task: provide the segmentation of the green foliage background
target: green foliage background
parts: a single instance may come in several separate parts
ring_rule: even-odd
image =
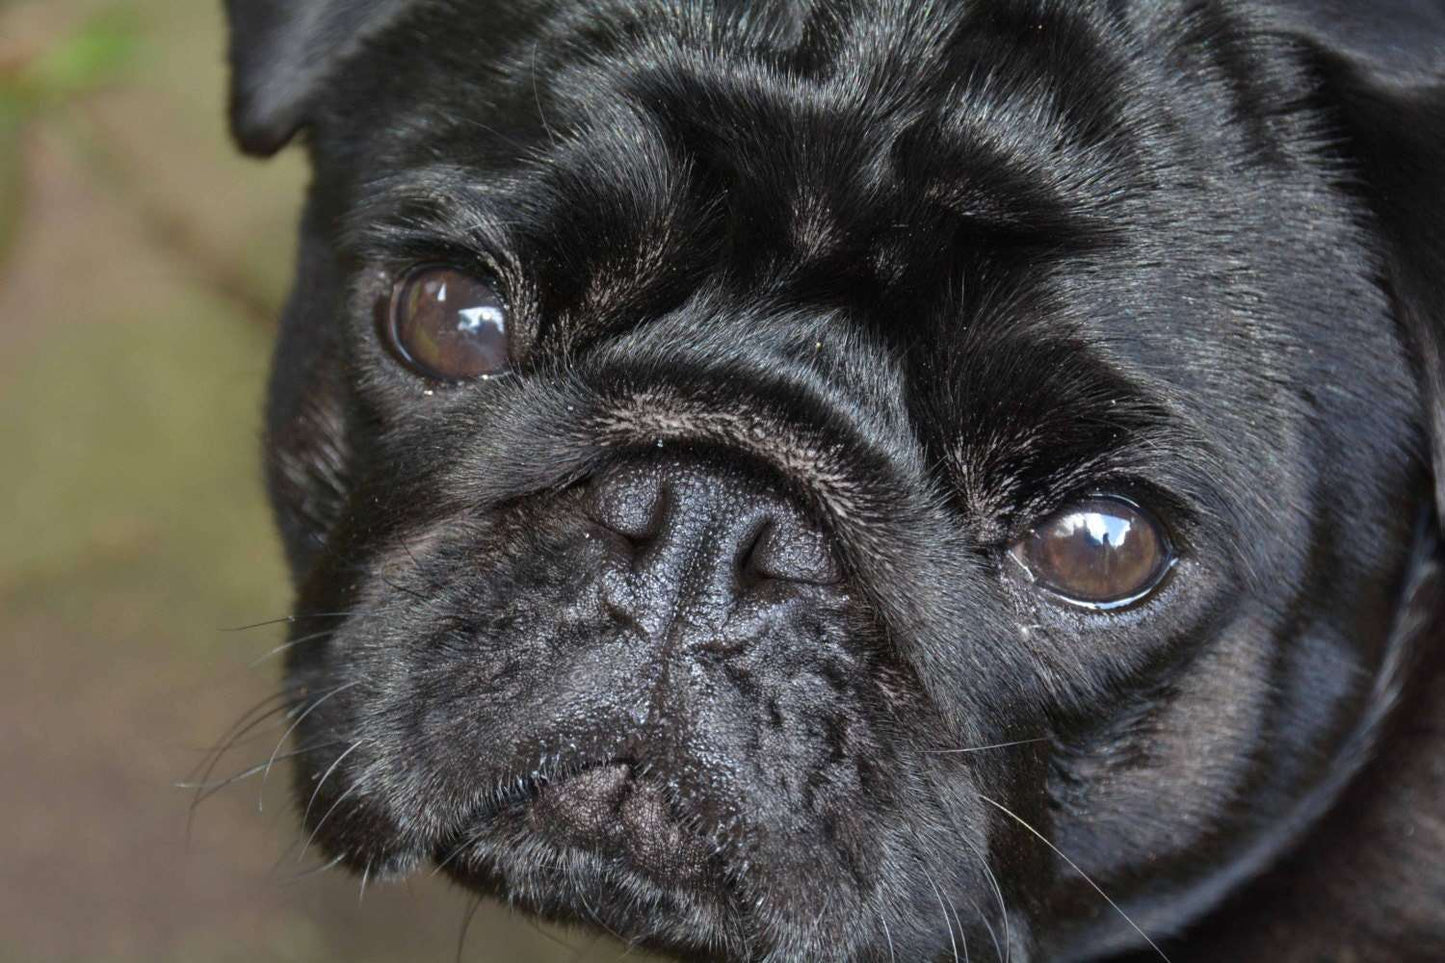
[[[450,961],[470,899],[433,879],[367,888],[335,872],[289,880],[317,860],[296,858],[297,832],[281,779],[271,779],[262,813],[255,780],[243,780],[200,806],[187,844],[188,792],[176,788],[237,716],[275,689],[276,660],[250,664],[280,641],[280,629],[220,630],[285,614],[289,594],[259,482],[259,413],[273,323],[287,286],[304,167],[294,153],[264,165],[235,156],[223,129],[223,39],[219,0],[0,0],[0,637],[0,961]],[[543,930],[487,903],[471,925],[461,958],[476,961],[613,960],[622,947],[579,933]],[[280,731],[269,730],[226,756],[215,775],[234,773],[266,757]]]

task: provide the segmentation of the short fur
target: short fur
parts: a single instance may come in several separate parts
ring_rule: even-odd
[[[433,861],[463,884],[551,919],[578,921],[689,959],[1098,961],[1159,952],[1174,960],[1445,960],[1445,724],[1435,492],[1445,490],[1445,10],[1434,0],[1118,0],[528,0],[230,0],[236,137],[250,152],[272,153],[303,129],[315,171],[267,409],[269,482],[299,595],[287,674],[299,739],[298,798],[318,845],[356,871],[397,877]],[[1159,593],[1119,613],[1070,609],[1018,578],[1005,553],[1033,524],[1075,497],[1126,493],[1167,522],[1181,559]],[[373,309],[408,266],[434,261],[495,278],[510,302],[517,366],[505,378],[434,386],[397,364],[378,339]],[[597,533],[598,491],[660,483],[674,493],[681,551],[637,575],[629,546]],[[842,577],[769,583],[745,599],[715,578],[743,525],[800,532],[788,547]]]

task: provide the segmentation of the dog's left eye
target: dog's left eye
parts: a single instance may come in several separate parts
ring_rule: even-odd
[[[412,270],[393,287],[383,334],[403,361],[423,375],[442,381],[459,382],[501,373],[510,365],[507,305],[493,285],[466,273],[449,267],[425,267]]]
[[[1139,506],[1119,497],[1101,496],[1080,501],[1052,515],[1012,547],[1011,554],[1038,585],[1076,605],[1098,609],[1118,608],[1143,599],[1158,586],[1173,563],[1173,555],[1165,528]]]

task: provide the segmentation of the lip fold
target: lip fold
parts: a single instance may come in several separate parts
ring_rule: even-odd
[[[713,860],[706,842],[671,805],[665,784],[639,774],[630,763],[615,763],[590,769],[540,786],[525,817],[530,829],[556,843],[620,859],[664,886],[703,887],[708,881]]]
[[[721,859],[701,828],[675,807],[667,785],[630,762],[608,762],[556,777],[527,780],[523,790],[485,816],[486,823],[437,853],[438,869],[462,869],[473,846],[510,848],[508,842],[539,843],[558,852],[581,851],[638,874],[664,889],[691,891],[697,896],[720,895],[726,888],[726,876]]]

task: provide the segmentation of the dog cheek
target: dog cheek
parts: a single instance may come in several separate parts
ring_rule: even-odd
[[[267,439],[267,482],[292,571],[298,573],[307,571],[341,515],[350,485],[348,474],[350,453],[339,405],[331,392],[309,395],[296,415],[272,430]]]

